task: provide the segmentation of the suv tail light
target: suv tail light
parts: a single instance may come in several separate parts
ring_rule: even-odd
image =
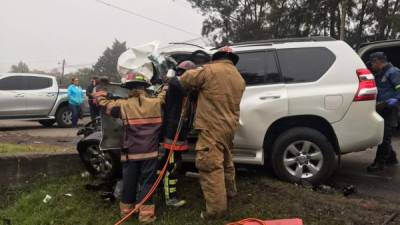
[[[356,71],[359,81],[359,85],[357,93],[354,99],[354,101],[365,101],[376,100],[377,90],[377,89],[373,74],[367,69],[359,69]]]

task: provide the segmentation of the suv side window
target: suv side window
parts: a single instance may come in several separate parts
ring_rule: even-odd
[[[30,77],[25,77],[27,81],[28,85],[28,90],[34,90],[45,89],[51,87],[53,84],[53,80],[49,78],[43,77],[34,77],[28,76]]]
[[[6,77],[2,79],[0,79],[0,90],[27,90],[27,83],[24,77],[22,76],[9,76],[11,77]]]
[[[331,51],[326,48],[320,47],[313,47],[311,48],[282,49],[278,50],[277,51],[278,56],[282,74],[286,83],[294,83],[311,82],[316,81],[324,75],[336,60],[335,55]]]
[[[240,60],[236,66],[244,79],[246,81],[246,85],[250,86],[253,85],[257,85],[274,84],[279,83],[282,81],[277,65],[275,58],[275,55],[274,51],[263,51],[259,52],[248,52],[238,53]]]

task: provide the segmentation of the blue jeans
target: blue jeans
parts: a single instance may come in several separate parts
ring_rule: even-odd
[[[78,120],[81,108],[80,105],[74,105],[70,104],[69,107],[72,113],[72,127],[77,127],[78,125]]]

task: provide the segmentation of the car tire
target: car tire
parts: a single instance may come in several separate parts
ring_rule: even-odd
[[[117,179],[121,176],[122,170],[121,172],[120,156],[119,152],[114,150],[106,151],[101,151],[99,148],[99,143],[93,142],[89,143],[83,148],[79,150],[79,154],[80,158],[83,163],[86,170],[94,177],[98,179],[107,180],[112,180]]]
[[[71,127],[72,125],[72,112],[68,106],[63,106],[59,108],[56,114],[56,121],[59,127],[64,128]]]
[[[52,127],[53,125],[56,121],[52,119],[48,119],[50,120],[40,120],[38,121],[42,126],[47,127]]]
[[[300,127],[298,128],[293,128],[281,134],[274,143],[271,157],[272,165],[274,172],[280,179],[291,182],[300,182],[305,181],[315,185],[321,184],[325,181],[332,175],[336,168],[336,155],[333,146],[325,135],[315,129],[304,127]]]

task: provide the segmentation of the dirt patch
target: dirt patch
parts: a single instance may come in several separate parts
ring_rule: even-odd
[[[16,144],[21,145],[29,145],[35,147],[39,147],[44,145],[48,145],[53,146],[65,148],[74,148],[76,144],[79,139],[79,137],[41,137],[35,137],[23,132],[0,132],[0,143]]]

